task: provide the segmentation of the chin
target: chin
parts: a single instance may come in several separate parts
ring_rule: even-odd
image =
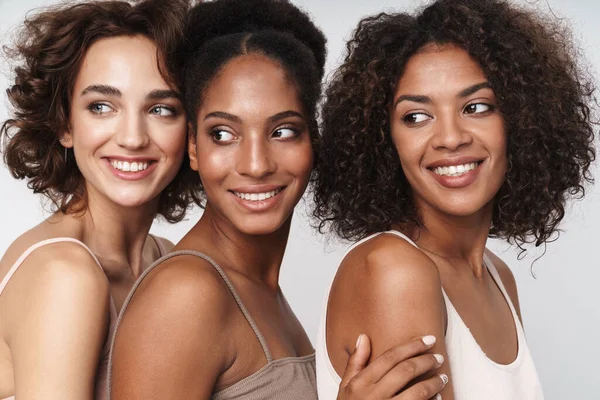
[[[241,232],[246,235],[259,236],[269,235],[274,233],[281,229],[285,224],[287,220],[283,220],[278,218],[265,216],[264,218],[248,218],[238,224],[235,224],[235,227]]]

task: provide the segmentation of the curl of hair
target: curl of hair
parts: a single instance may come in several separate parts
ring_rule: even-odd
[[[183,73],[184,105],[189,119],[195,128],[197,115],[207,89],[212,81],[229,61],[240,56],[251,54],[260,54],[278,63],[297,86],[300,100],[308,117],[308,123],[315,153],[317,148],[318,130],[316,109],[321,93],[321,81],[323,77],[326,54],[326,39],[320,30],[314,25],[309,16],[286,0],[220,0],[212,2],[202,3],[195,6],[190,13],[185,41],[179,50],[179,60]],[[199,196],[203,196],[202,187],[197,176],[197,183],[192,186],[201,188],[198,192]]]
[[[362,19],[347,46],[347,56],[328,87],[323,111],[322,140],[314,188],[315,207],[314,214],[320,221],[319,230],[331,227],[340,237],[351,240],[388,229],[394,224],[406,227],[422,225],[390,134],[390,106],[395,88],[409,58],[428,44],[452,44],[466,50],[481,67],[493,89],[505,121],[507,144],[508,170],[503,184],[495,198],[490,236],[503,238],[518,245],[535,242],[536,246],[548,241],[557,230],[557,225],[564,216],[566,200],[570,197],[584,197],[586,181],[591,183],[590,166],[594,159],[594,129],[597,124],[590,107],[595,104],[593,80],[577,64],[578,53],[572,42],[570,33],[560,22],[514,6],[503,0],[438,0],[415,16],[404,13],[389,14],[383,13]]]
[[[186,15],[189,5],[188,0],[145,0],[133,4],[123,1],[92,1],[76,4],[65,4],[45,9],[28,16],[12,47],[3,49],[14,62],[14,82],[7,90],[8,97],[13,107],[13,116],[2,124],[0,134],[5,144],[2,150],[4,161],[13,176],[18,179],[27,179],[29,188],[46,196],[56,209],[66,213],[83,211],[86,207],[85,180],[78,168],[71,150],[66,160],[58,138],[69,130],[71,100],[74,83],[86,53],[92,44],[101,39],[118,36],[142,35],[155,42],[157,49],[158,66],[162,76],[173,87],[180,87],[177,75],[173,73],[175,65],[175,50],[183,38]],[[185,186],[189,171],[183,167],[161,195],[158,213],[171,222],[181,220],[196,194]]]

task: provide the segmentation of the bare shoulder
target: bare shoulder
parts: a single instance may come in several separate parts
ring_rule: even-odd
[[[379,345],[377,337],[399,334],[390,328],[393,324],[409,335],[408,339],[418,336],[423,329],[425,335],[433,332],[432,328],[436,326],[441,333],[444,328],[444,313],[440,274],[434,262],[420,250],[402,238],[390,235],[380,235],[355,248],[345,257],[335,278],[330,294],[328,306],[328,326],[345,327],[339,329],[338,339],[344,341],[349,351],[359,333],[367,333],[372,337],[376,352],[388,347],[392,343],[386,339]],[[422,321],[432,321],[423,326]]]
[[[209,262],[194,256],[180,255],[165,261],[153,269],[145,278],[136,291],[128,307],[128,313],[131,309],[152,311],[149,317],[153,319],[184,320],[191,318],[200,327],[207,321],[212,321],[211,326],[226,322],[227,311],[232,298],[224,282],[215,269]]]
[[[517,286],[516,281],[513,274],[511,270],[506,263],[491,251],[486,249],[486,253],[492,262],[501,279],[504,286],[520,318],[521,318],[520,307],[519,303]]]
[[[193,397],[208,398],[217,378],[226,367],[229,354],[228,329],[235,303],[223,280],[208,262],[196,257],[179,255],[165,261],[150,271],[138,288],[127,308],[122,310],[123,316],[117,332],[113,350],[112,388],[114,398],[144,398],[148,397],[183,398]]]
[[[364,284],[376,284],[378,291],[387,287],[392,289],[397,288],[399,284],[403,286],[409,285],[429,285],[434,284],[441,287],[440,275],[434,262],[420,250],[404,239],[390,234],[382,234],[354,248],[345,258],[340,267],[339,273],[340,278],[357,279]]]

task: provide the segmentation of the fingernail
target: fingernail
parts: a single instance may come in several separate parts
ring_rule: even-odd
[[[442,400],[442,397],[439,393],[434,396],[434,400]]]
[[[445,386],[449,381],[449,379],[447,375],[445,374],[440,374],[439,376]]]
[[[357,340],[356,345],[356,347],[357,349],[362,339],[363,335],[364,334],[360,334]]]
[[[444,360],[444,359],[443,355],[439,354],[434,354],[435,359],[436,359],[439,365],[443,364]]]
[[[422,340],[425,345],[429,346],[433,345],[436,341],[436,340],[435,336],[430,335],[422,337]]]

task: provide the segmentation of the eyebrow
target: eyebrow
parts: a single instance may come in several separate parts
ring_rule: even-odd
[[[150,92],[146,97],[149,100],[156,100],[167,99],[171,98],[180,99],[180,94],[177,92],[173,90],[158,90],[158,89]]]
[[[226,113],[227,112],[215,111],[217,112],[212,112],[207,114],[204,118],[205,122],[207,119],[214,118],[220,118],[228,120],[235,123],[242,123],[241,119],[238,117],[232,114]]]
[[[292,110],[288,110],[273,115],[273,116],[269,117],[268,120],[271,123],[273,123],[286,118],[291,117],[296,117],[300,118],[304,120],[304,116],[300,113]]]
[[[89,85],[82,91],[81,96],[85,95],[89,93],[97,93],[109,96],[121,97],[122,95],[120,90],[112,86],[106,85],[96,84],[94,85]]]
[[[228,120],[235,123],[242,123],[242,121],[239,117],[225,112],[217,111],[216,112],[212,112],[208,114],[204,117],[204,121],[210,118],[220,118]],[[297,117],[303,119],[305,119],[301,113],[292,110],[288,110],[273,115],[268,118],[269,123],[273,123],[285,118],[292,117]]]
[[[395,109],[399,103],[403,101],[409,101],[418,103],[431,104],[432,102],[431,98],[427,96],[419,95],[403,95],[398,97],[394,104]],[[471,86],[463,90],[459,93],[457,97],[462,98],[469,96],[484,88],[492,88],[489,82],[485,81]]]

